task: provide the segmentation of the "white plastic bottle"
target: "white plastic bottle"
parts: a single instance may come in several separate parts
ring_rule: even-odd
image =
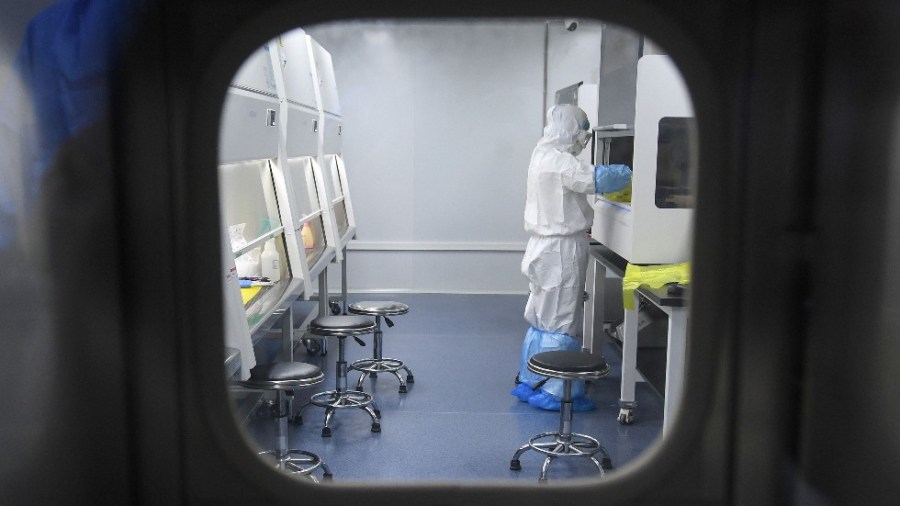
[[[263,277],[268,277],[272,282],[276,282],[280,280],[280,259],[276,247],[274,239],[270,239],[266,244],[260,258],[261,264],[261,273]]]

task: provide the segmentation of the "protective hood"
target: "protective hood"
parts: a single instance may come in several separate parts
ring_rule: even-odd
[[[551,107],[547,112],[547,119],[543,137],[537,145],[551,146],[561,151],[565,151],[575,155],[579,154],[584,148],[590,127],[590,123],[585,112],[576,106],[568,104],[561,104]]]

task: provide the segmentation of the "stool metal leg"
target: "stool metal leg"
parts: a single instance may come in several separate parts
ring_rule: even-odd
[[[560,408],[560,426],[559,431],[561,440],[566,441],[571,441],[573,411],[572,392],[572,382],[566,379],[563,386],[563,397]]]
[[[410,384],[414,383],[414,376],[410,369],[409,370],[408,366],[404,365],[403,369],[406,371],[407,375],[406,379],[406,383]]]
[[[276,390],[276,405],[278,410],[275,416],[278,420],[276,431],[276,449],[267,451],[259,452],[259,455],[270,455],[276,460],[275,465],[280,470],[305,476],[315,482],[319,481],[312,473],[321,467],[323,471],[323,479],[331,480],[333,476],[330,470],[320,457],[314,453],[289,447],[288,438],[288,420],[290,413],[290,404],[286,400],[282,390]]]
[[[338,359],[336,365],[336,377],[335,390],[338,392],[344,392],[347,388],[347,363],[345,357],[345,337],[339,335],[339,348]]]
[[[363,392],[363,383],[367,377],[377,378],[379,373],[391,373],[399,380],[399,393],[408,393],[407,383],[413,383],[414,379],[412,374],[408,367],[401,361],[393,358],[385,358],[383,355],[383,332],[381,329],[381,316],[376,314],[376,330],[374,331],[373,346],[373,354],[371,359],[364,359],[355,361],[350,367],[361,372],[356,385],[356,391]],[[400,368],[407,370],[407,378],[405,381],[399,373]]]
[[[373,397],[365,392],[347,390],[347,373],[348,367],[345,356],[345,342],[346,336],[337,336],[338,340],[338,358],[336,362],[335,383],[335,390],[317,393],[311,396],[309,403],[305,407],[310,404],[325,408],[324,424],[322,431],[322,437],[330,437],[332,434],[331,421],[336,411],[343,408],[359,408],[366,412],[372,420],[371,432],[380,432],[380,412],[375,405]],[[303,423],[299,411],[296,418],[299,423]]]
[[[373,346],[373,358],[376,362],[380,362],[383,358],[383,332],[381,328],[381,316],[376,316],[376,329],[373,336],[374,345]],[[377,377],[377,373],[372,373],[372,377]]]
[[[546,482],[547,478],[547,474],[549,469],[549,467],[555,456],[549,455],[544,461],[541,469],[541,473],[539,479],[540,482]]]

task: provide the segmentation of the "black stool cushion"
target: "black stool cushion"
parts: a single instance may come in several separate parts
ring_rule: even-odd
[[[361,301],[352,304],[347,308],[351,313],[363,315],[378,316],[390,316],[406,314],[409,310],[409,306],[403,303],[394,301]]]
[[[250,370],[250,381],[258,382],[308,380],[322,374],[321,369],[316,365],[300,362],[277,362],[275,363],[258,365]]]
[[[309,325],[309,331],[315,335],[336,336],[358,335],[372,333],[376,328],[375,323],[372,319],[362,316],[341,315],[339,316],[321,316],[313,320]]]
[[[608,365],[604,359],[592,355],[581,351],[571,350],[558,350],[539,353],[532,356],[529,361],[541,369],[548,371],[554,371],[564,375],[569,374],[601,374],[608,369]]]

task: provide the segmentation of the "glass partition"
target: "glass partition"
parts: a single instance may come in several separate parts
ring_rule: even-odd
[[[271,237],[273,231],[282,227],[274,195],[274,188],[268,160],[254,160],[252,161],[220,165],[220,187],[224,216],[230,232],[235,234],[232,243],[233,249],[238,244],[257,245],[259,241]],[[234,250],[237,257],[245,253],[244,248],[239,248]]]
[[[349,223],[346,200],[350,197],[345,193],[340,172],[340,158],[336,155],[327,155],[327,161],[335,194],[333,201],[333,207],[338,228],[339,236],[342,238],[349,228]]]
[[[326,238],[322,218],[323,214],[317,189],[313,161],[309,156],[290,159],[285,173],[287,183],[289,187],[289,200],[291,207],[298,246],[302,248],[308,266],[314,266],[319,260],[326,249]]]
[[[283,288],[279,283],[290,276],[284,241],[284,230],[279,215],[269,160],[255,160],[220,165],[219,176],[223,216],[239,282],[248,325],[252,328],[265,318]],[[277,285],[281,288],[273,290]]]

